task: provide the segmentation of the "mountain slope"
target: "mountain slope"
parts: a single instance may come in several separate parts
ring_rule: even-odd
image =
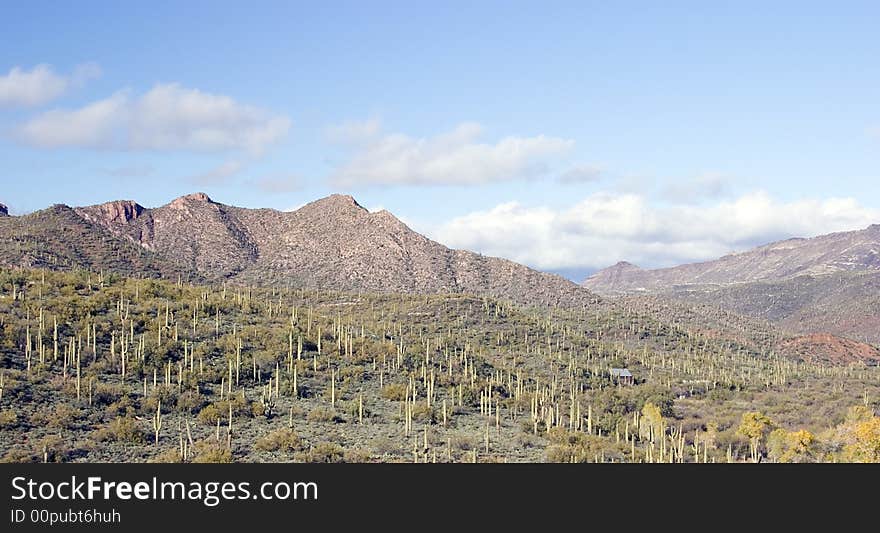
[[[806,275],[813,276],[856,271],[871,271],[880,272],[880,225],[873,225],[863,230],[835,233],[808,239],[799,238],[784,240],[739,253],[727,255],[716,260],[661,269],[650,270],[640,269],[624,262],[596,273],[585,280],[582,284],[598,294],[609,294],[647,291],[666,290],[686,285],[719,285],[763,281],[779,281]]]
[[[94,206],[74,209],[84,218],[150,251],[162,254],[178,268],[193,272],[206,279],[218,279],[231,277],[246,268],[257,257],[256,244],[250,240],[248,232],[230,211],[230,207],[212,201],[203,193],[195,193],[178,198],[160,208],[146,209],[131,201],[116,201]]]
[[[72,209],[63,205],[55,205],[46,209],[22,216],[0,216],[0,264],[19,267],[36,267],[58,269],[81,268],[112,271],[123,274],[150,277],[175,277],[181,272],[169,262],[133,243],[121,240],[105,229],[81,217]]]
[[[180,197],[161,207],[146,208],[129,199],[76,208],[56,206],[56,217],[41,216],[7,217],[18,228],[38,227],[45,238],[34,242],[32,249],[55,255],[64,250],[76,256],[61,262],[26,260],[22,254],[3,254],[2,263],[23,266],[78,267],[136,273],[142,264],[156,264],[150,272],[186,272],[188,279],[263,284],[285,284],[326,289],[411,293],[470,293],[508,299],[519,304],[581,307],[598,301],[595,294],[560,276],[539,272],[514,262],[446,247],[414,231],[387,211],[370,213],[349,196],[332,195],[291,212],[243,208],[217,203],[201,192]],[[14,240],[14,231],[0,232],[0,240],[8,247]],[[113,261],[111,250],[127,250],[121,259]],[[58,233],[63,227],[78,227],[76,234]],[[67,235],[57,243],[47,236]],[[85,249],[94,253],[87,257],[79,257]]]
[[[744,283],[721,286],[693,286],[686,289],[665,292],[666,296],[681,300],[716,305],[740,314],[770,321],[786,330],[799,333],[828,332],[858,340],[880,344],[880,273],[871,271],[861,272],[846,272],[821,276],[801,276],[784,281]]]
[[[840,338],[829,334],[810,334],[785,340],[777,346],[778,352],[786,357],[814,363],[833,364],[866,363],[873,365],[880,364],[880,350],[870,345]]]
[[[651,294],[693,303],[716,305],[739,314],[772,322],[787,331],[798,333],[828,332],[860,341],[880,343],[880,224],[862,230],[829,234],[809,239],[789,239],[710,261],[654,270],[645,270],[626,263],[620,263],[598,272],[584,281],[584,286],[601,295]]]

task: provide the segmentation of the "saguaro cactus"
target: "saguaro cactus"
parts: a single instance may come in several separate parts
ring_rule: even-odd
[[[155,436],[155,445],[158,445],[159,439],[159,434],[162,426],[161,415],[161,399],[157,403],[157,410],[152,422]]]

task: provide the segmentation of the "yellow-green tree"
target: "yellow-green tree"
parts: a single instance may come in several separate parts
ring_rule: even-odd
[[[650,402],[646,402],[641,411],[641,417],[639,425],[640,438],[647,438],[652,442],[657,438],[661,438],[665,434],[666,424],[663,418],[661,408]]]
[[[845,459],[850,462],[871,463],[875,463],[880,462],[880,417],[872,416],[874,417],[856,424],[853,430],[853,441],[844,446],[843,454]]]
[[[771,431],[767,439],[768,456],[777,462],[783,463],[800,462],[809,462],[813,460],[813,449],[816,439],[814,435],[808,431],[802,430],[789,432],[784,429],[781,428]]]
[[[737,431],[740,435],[747,437],[749,440],[751,460],[758,463],[759,457],[760,446],[765,436],[773,427],[773,423],[770,418],[757,411],[745,412],[742,416],[740,425]]]

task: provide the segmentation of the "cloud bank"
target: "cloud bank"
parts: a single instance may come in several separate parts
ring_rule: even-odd
[[[27,144],[44,148],[75,147],[110,150],[159,150],[222,151],[239,150],[257,154],[284,136],[289,131],[290,123],[288,117],[273,114],[263,109],[239,103],[227,96],[212,94],[174,84],[159,84],[141,96],[132,96],[129,91],[120,91],[109,97],[72,110],[51,110],[38,115],[18,127],[15,133],[18,139]]]
[[[880,210],[864,207],[852,198],[810,199],[787,202],[776,201],[765,192],[759,191],[706,206],[680,204],[668,206],[652,205],[647,198],[639,194],[597,193],[563,209],[552,209],[546,206],[527,206],[516,202],[504,203],[487,210],[469,213],[427,231],[432,237],[451,247],[470,249],[489,255],[501,256],[544,270],[579,269],[598,269],[625,260],[647,267],[660,267],[715,258],[735,250],[740,250],[793,236],[810,236],[865,227],[880,220]]]
[[[27,71],[17,66],[12,68],[6,75],[0,75],[0,106],[9,107],[32,107],[42,105],[58,98],[70,89],[84,85],[88,80],[99,77],[101,73],[100,67],[93,63],[86,63],[77,66],[71,74],[65,75],[56,73],[50,65],[40,64]]]
[[[349,123],[330,129],[330,136],[356,146],[349,160],[330,175],[331,184],[342,187],[376,185],[471,185],[541,176],[548,171],[550,158],[563,154],[573,147],[575,141],[542,135],[531,137],[508,136],[493,143],[479,142],[484,129],[479,124],[470,122],[460,124],[452,130],[432,137],[417,138],[402,134],[381,134],[374,120],[361,123]]]

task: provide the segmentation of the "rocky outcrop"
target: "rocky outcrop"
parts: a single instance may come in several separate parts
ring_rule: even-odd
[[[78,212],[91,221],[107,227],[111,227],[115,225],[124,224],[138,218],[144,212],[144,208],[136,202],[129,200],[118,200],[109,202],[95,206],[77,209]]]

